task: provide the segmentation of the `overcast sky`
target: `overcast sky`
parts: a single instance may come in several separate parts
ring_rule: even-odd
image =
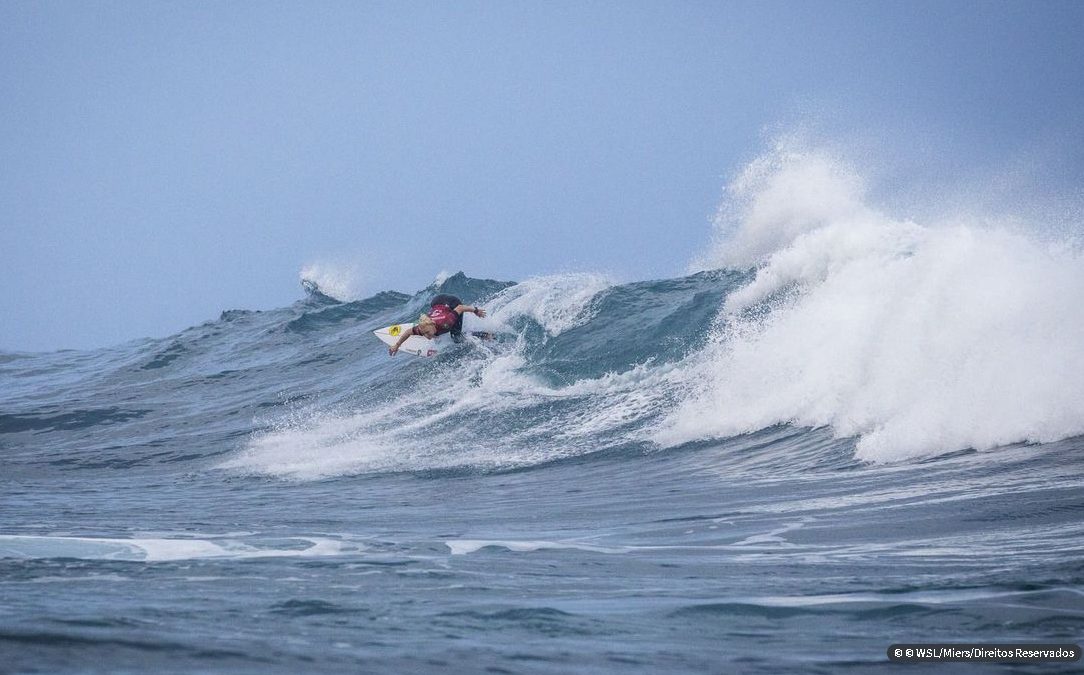
[[[357,291],[419,290],[443,270],[511,280],[564,271],[601,271],[624,281],[680,275],[711,239],[711,221],[727,180],[780,130],[804,128],[878,156],[884,179],[929,184],[1020,169],[1051,200],[1079,198],[1084,167],[1084,2],[569,2],[31,2],[0,2],[0,259],[3,274],[0,349],[26,351],[101,346],[139,337],[168,335],[231,308],[267,309],[301,298],[298,270],[314,264],[354,270]]]

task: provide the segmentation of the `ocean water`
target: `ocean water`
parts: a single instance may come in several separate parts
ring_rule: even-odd
[[[450,275],[411,295],[390,291],[354,301],[308,277],[303,299],[273,311],[234,310],[168,338],[139,340],[101,350],[0,354],[0,670],[14,672],[645,672],[897,672],[884,650],[896,642],[1081,642],[1084,625],[1084,260],[1075,246],[1012,228],[959,221],[917,224],[871,209],[855,176],[824,159],[781,152],[754,164],[736,181],[718,223],[718,241],[685,277],[626,283],[591,274],[566,274],[508,282]],[[429,359],[389,355],[369,331],[416,316],[435,292],[453,293],[490,311],[465,323],[499,334],[494,341],[471,340]],[[1059,667],[983,664],[967,671],[1049,672]]]

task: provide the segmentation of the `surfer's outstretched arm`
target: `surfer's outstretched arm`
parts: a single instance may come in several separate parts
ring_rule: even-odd
[[[484,309],[480,307],[466,305],[460,304],[453,309],[456,313],[461,315],[467,312],[473,313],[480,318],[485,317],[486,313]]]
[[[389,347],[389,355],[394,356],[405,341],[411,336],[416,334],[415,328],[413,327],[408,331],[404,331],[394,345]]]

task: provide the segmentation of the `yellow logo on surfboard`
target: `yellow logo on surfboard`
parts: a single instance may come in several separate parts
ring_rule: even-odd
[[[392,336],[397,336],[401,333],[401,329],[399,325],[394,325],[389,328],[389,334]]]

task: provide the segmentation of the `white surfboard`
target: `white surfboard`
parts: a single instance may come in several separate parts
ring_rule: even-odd
[[[431,340],[421,336],[414,335],[409,337],[400,347],[399,351],[413,354],[419,356],[435,356],[444,343],[444,336],[438,336]],[[410,330],[415,324],[411,323],[404,323],[390,326],[373,331],[374,335],[387,345],[394,346],[403,333]]]

